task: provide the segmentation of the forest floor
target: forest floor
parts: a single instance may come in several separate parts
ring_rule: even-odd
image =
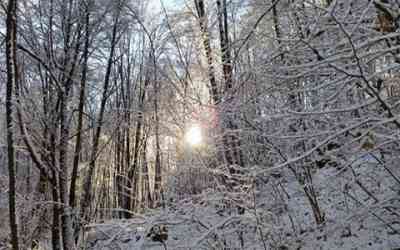
[[[325,214],[325,224],[318,226],[314,221],[313,214],[302,188],[290,172],[283,171],[278,178],[269,177],[255,188],[254,194],[246,197],[249,201],[247,210],[243,214],[239,214],[235,211],[230,213],[220,205],[224,195],[212,189],[204,191],[201,195],[193,196],[184,200],[170,202],[165,209],[149,210],[131,219],[115,219],[86,226],[85,249],[92,250],[98,249],[145,250],[165,249],[163,243],[152,240],[148,233],[153,229],[162,226],[167,228],[168,239],[164,242],[168,250],[191,249],[195,250],[208,249],[233,249],[259,250],[272,249],[287,250],[291,249],[300,250],[400,250],[400,186],[387,170],[372,158],[368,157],[354,163],[350,168],[338,169],[332,166],[325,167],[314,172],[313,184],[316,189],[319,203]],[[1,219],[7,218],[7,201],[5,193],[0,194]],[[0,239],[7,239],[8,234],[7,223],[3,220],[0,226]],[[395,163],[387,165],[395,176],[400,176],[400,170]],[[6,246],[0,240],[0,249]]]
[[[221,214],[214,204],[203,202],[188,201],[176,205],[174,209],[154,210],[140,217],[130,220],[114,220],[99,224],[91,225],[86,242],[87,249],[121,249],[125,250],[164,249],[163,244],[151,240],[148,234],[152,227],[164,224],[168,229],[168,238],[165,242],[167,249],[223,249],[225,244],[228,249],[292,249],[305,250],[310,249],[333,250],[338,249],[361,250],[400,250],[400,205],[399,184],[387,176],[388,172],[373,159],[369,158],[355,164],[352,171],[348,170],[339,171],[333,167],[320,168],[315,174],[314,185],[318,187],[319,201],[325,214],[326,221],[323,226],[315,226],[311,210],[299,184],[287,174],[286,178],[270,180],[259,187],[256,196],[256,209],[247,211],[243,214]],[[285,198],[274,196],[273,187],[285,187]],[[219,199],[215,193],[204,193],[201,198],[208,201]],[[244,244],[243,248],[240,247],[238,230],[243,232],[242,237]],[[362,185],[355,183],[355,177]]]

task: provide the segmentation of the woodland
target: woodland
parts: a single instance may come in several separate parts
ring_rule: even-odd
[[[76,250],[81,249],[162,250],[220,250],[335,250],[400,250],[400,0],[0,0],[0,250]]]

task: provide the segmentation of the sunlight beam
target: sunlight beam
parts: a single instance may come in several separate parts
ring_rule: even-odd
[[[201,144],[203,140],[202,133],[200,126],[196,125],[192,125],[187,131],[185,137],[186,142],[190,144],[192,146],[197,146]]]

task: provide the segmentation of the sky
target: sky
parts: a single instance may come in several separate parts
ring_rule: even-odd
[[[161,11],[161,5],[160,1],[162,1],[164,5],[167,9],[171,8],[176,7],[176,3],[182,0],[150,0],[149,8],[153,11],[156,12]]]

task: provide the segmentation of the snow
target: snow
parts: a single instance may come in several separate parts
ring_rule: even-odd
[[[206,191],[195,199],[188,199],[167,209],[153,210],[139,219],[125,220],[115,220],[89,227],[92,233],[88,239],[88,249],[155,249],[164,249],[161,243],[151,241],[146,235],[152,226],[162,224],[168,227],[168,239],[166,243],[168,249],[211,249],[211,244],[218,248],[218,238],[225,238],[228,245],[234,249],[241,249],[237,242],[238,230],[243,232],[245,245],[244,249],[264,249],[256,224],[260,226],[268,246],[281,247],[278,249],[310,249],[333,250],[345,249],[388,250],[400,249],[400,238],[398,233],[400,229],[399,214],[400,200],[398,195],[400,190],[398,184],[391,180],[388,173],[370,154],[360,156],[351,166],[357,174],[357,178],[365,185],[380,202],[377,203],[355,184],[350,169],[339,171],[333,167],[320,168],[315,174],[314,183],[318,188],[319,200],[326,215],[326,224],[319,226],[315,226],[308,202],[300,186],[286,171],[281,178],[270,178],[268,183],[260,186],[255,194],[257,202],[256,211],[249,209],[242,215],[235,213],[220,213],[218,207],[224,194],[215,191],[211,193]],[[360,198],[361,206],[344,195],[344,190]],[[284,187],[287,197],[278,197],[274,190]],[[377,185],[378,180],[386,180]],[[398,230],[396,234],[392,229]]]

